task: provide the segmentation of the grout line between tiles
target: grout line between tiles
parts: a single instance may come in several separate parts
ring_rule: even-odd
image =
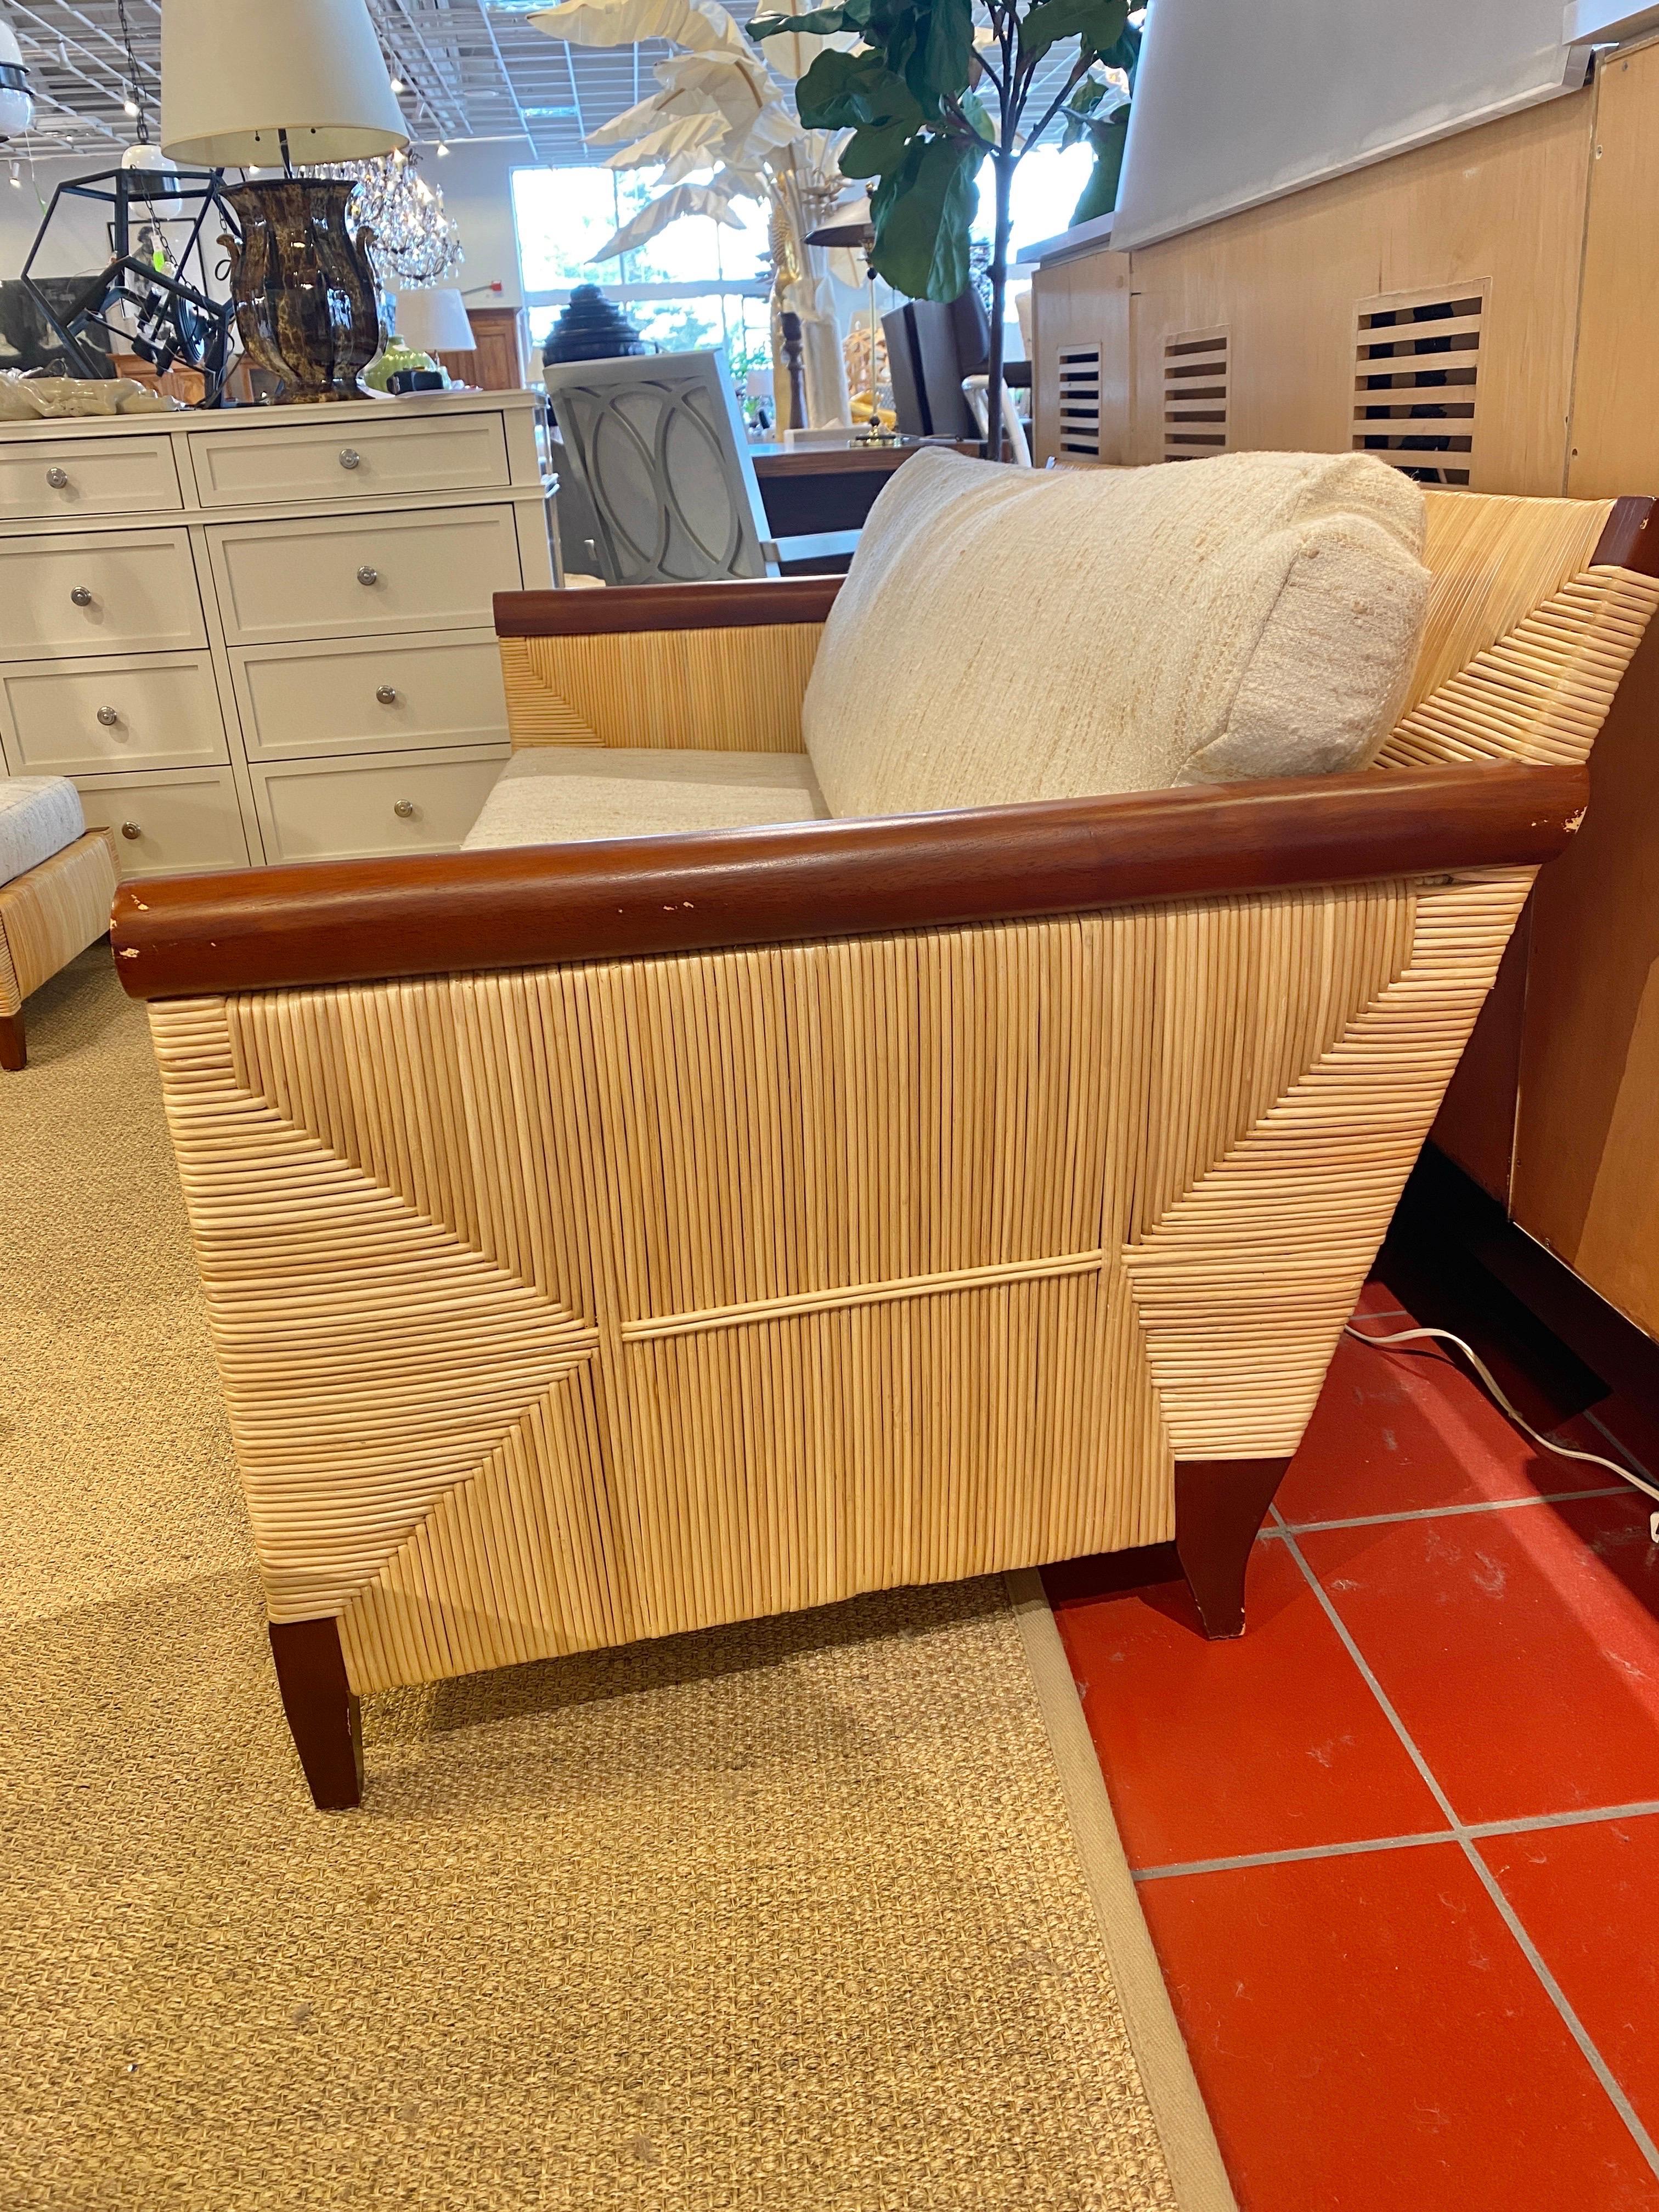
[[[1133,1871],[1133,1880],[1138,1883],[1187,1876],[1232,1871],[1457,1842],[1454,1831],[1447,1829],[1328,1844],[1298,1847],[1183,1863],[1170,1863]]]
[[[1626,2124],[1650,2170],[1659,2176],[1659,2151],[1602,2055],[1589,2034],[1475,1844],[1477,1831],[1462,1820],[1307,1559],[1275,1504],[1268,1509],[1282,1540],[1417,1771],[1443,1813],[1451,1835],[1539,1979],[1568,2031]]]
[[[1659,1799],[1486,1822],[1462,1824],[1457,1827],[1212,1858],[1184,1863],[1168,1863],[1134,1871],[1133,1879],[1138,1882],[1362,1854],[1461,1841],[1464,1836],[1476,1840],[1637,1818],[1659,1816]]]
[[[1384,1525],[1574,1502],[1586,1498],[1630,1495],[1628,1485],[1616,1483],[1596,1488],[1466,1503],[1435,1508],[1414,1509],[1341,1518],[1294,1522],[1282,1522],[1280,1527],[1263,1528],[1260,1533],[1264,1539],[1277,1540],[1285,1535],[1325,1532],[1352,1528]]]

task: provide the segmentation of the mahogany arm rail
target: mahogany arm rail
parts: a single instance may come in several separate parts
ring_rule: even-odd
[[[844,576],[830,574],[780,579],[714,580],[685,584],[611,586],[600,590],[561,589],[496,592],[494,596],[494,621],[497,637],[564,636],[820,623],[826,619]]]
[[[117,893],[111,929],[118,971],[129,994],[142,1000],[553,964],[988,922],[1139,903],[1547,861],[1564,847],[1581,820],[1589,788],[1584,767],[1479,766],[1252,782],[872,820],[836,820],[673,836],[282,866],[134,882]]]

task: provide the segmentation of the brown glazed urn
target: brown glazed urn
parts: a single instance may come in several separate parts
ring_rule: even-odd
[[[221,238],[231,258],[231,286],[239,336],[247,356],[281,381],[284,403],[313,403],[362,398],[359,374],[382,345],[378,287],[368,249],[373,234],[366,228],[351,234],[345,211],[355,186],[350,179],[295,175],[246,182],[225,194],[240,228],[240,238]]]

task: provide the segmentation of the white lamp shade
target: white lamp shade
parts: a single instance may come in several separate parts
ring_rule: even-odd
[[[397,292],[394,322],[397,334],[411,349],[429,353],[476,350],[477,343],[459,289],[454,288],[428,287]]]
[[[162,16],[161,147],[174,160],[209,167],[279,166],[284,159],[279,133],[287,132],[289,158],[296,167],[365,159],[407,145],[408,133],[363,0],[167,0]]]

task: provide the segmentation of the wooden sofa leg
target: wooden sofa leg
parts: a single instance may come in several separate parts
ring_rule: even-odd
[[[348,1683],[337,1620],[332,1617],[294,1623],[269,1623],[270,1638],[284,1709],[313,1801],[319,1809],[347,1809],[361,1804],[363,1778],[360,1706]]]
[[[1287,1458],[1176,1462],[1175,1471],[1176,1546],[1206,1637],[1212,1639],[1239,1637],[1244,1632],[1244,1579],[1252,1547],[1289,1462]]]
[[[21,1008],[16,1013],[0,1016],[0,1069],[13,1072],[21,1071],[26,1066],[26,1049],[24,1017]]]

